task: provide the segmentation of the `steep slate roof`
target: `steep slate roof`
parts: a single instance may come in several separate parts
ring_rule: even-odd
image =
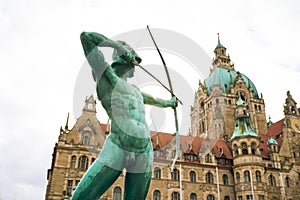
[[[282,145],[283,139],[282,135],[283,129],[283,125],[284,119],[283,119],[281,120],[280,120],[275,123],[271,124],[271,125],[268,130],[266,134],[264,135],[260,135],[261,139],[260,150],[261,148],[261,153],[263,158],[268,159],[270,158],[269,153],[268,144],[267,146],[270,136],[273,137],[278,144],[278,149],[280,149]]]

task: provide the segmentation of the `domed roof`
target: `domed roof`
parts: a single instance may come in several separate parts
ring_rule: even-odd
[[[220,67],[218,67],[214,69],[214,70],[210,75],[205,81],[206,83],[206,87],[208,95],[212,94],[211,93],[211,87],[214,85],[220,85],[220,86],[225,93],[229,93],[230,91],[230,82],[231,78],[233,83],[234,83],[237,76],[238,72],[234,70],[227,69]],[[245,75],[241,73],[240,73],[244,81],[246,86],[248,87],[250,81],[250,87],[252,88],[253,98],[257,99],[259,98],[257,90],[253,82]]]
[[[259,137],[257,133],[253,130],[249,117],[245,118],[247,119],[237,119],[236,121],[236,125],[233,133],[230,139],[230,141],[231,141],[236,138],[240,137],[245,136]]]
[[[276,140],[272,137],[271,136],[267,142],[267,145],[277,145],[278,144]]]

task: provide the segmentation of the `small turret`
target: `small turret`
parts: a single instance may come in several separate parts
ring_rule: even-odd
[[[297,108],[297,104],[295,100],[293,99],[291,93],[290,95],[290,91],[287,91],[287,96],[284,107],[284,114],[287,115],[299,116],[299,110]]]
[[[229,139],[232,140],[238,137],[245,136],[249,136],[258,137],[257,133],[254,130],[251,124],[251,120],[249,116],[249,112],[248,111],[246,102],[242,100],[240,95],[239,93],[239,97],[236,103],[236,109],[235,118],[236,116],[235,124],[235,128],[231,138]]]
[[[216,68],[216,67],[220,67],[225,68],[230,70],[234,70],[233,65],[232,66],[229,54],[227,56],[226,53],[226,48],[221,44],[220,39],[219,32],[218,34],[218,42],[216,47],[214,51],[215,55],[215,58],[213,60],[213,66],[214,66],[212,70]]]

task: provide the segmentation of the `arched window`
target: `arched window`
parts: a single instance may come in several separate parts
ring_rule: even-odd
[[[229,196],[225,196],[224,199],[225,200],[230,200],[230,197]]]
[[[82,156],[79,158],[78,167],[80,169],[87,169],[88,167],[88,160],[87,156]]]
[[[236,172],[236,182],[239,183],[240,183],[240,176],[239,172]]]
[[[241,145],[242,149],[242,154],[244,155],[248,155],[248,152],[247,145],[244,141]]]
[[[90,137],[88,136],[84,136],[83,139],[83,145],[89,145],[90,143]]]
[[[201,109],[204,109],[204,103],[203,100],[200,104]]]
[[[160,200],[161,199],[161,195],[159,190],[155,190],[153,193],[153,200]]]
[[[244,170],[244,181],[246,182],[250,182],[250,177],[251,179],[250,174],[250,173],[247,169],[245,172]]]
[[[115,187],[113,191],[113,200],[121,200],[121,188],[119,187]]]
[[[190,171],[189,176],[190,174],[190,181],[194,183],[196,182],[196,173],[194,171]]]
[[[276,182],[275,177],[271,174],[268,179],[270,187],[271,186],[276,186]]]
[[[76,157],[74,154],[71,158],[71,168],[75,168],[76,164]]]
[[[154,178],[159,179],[161,178],[161,169],[159,167],[155,167],[154,170]]]
[[[91,164],[97,159],[93,158],[91,160]]]
[[[288,187],[290,187],[291,183],[290,178],[287,176],[285,179],[285,185]]]
[[[257,182],[261,182],[261,172],[257,170],[256,173],[256,180]]]
[[[214,196],[210,194],[210,195],[207,196],[207,200],[214,200]]]
[[[197,195],[195,193],[191,193],[190,196],[190,200],[197,200]]]
[[[224,185],[228,185],[228,176],[225,174],[224,173],[222,177],[223,183]]]
[[[176,169],[175,168],[171,174],[172,181],[173,180],[179,180],[179,171]]]
[[[253,143],[251,143],[251,152],[254,156],[255,155],[256,149],[256,145],[253,141]]]
[[[216,105],[219,105],[219,99],[217,97],[216,101]]]
[[[211,184],[213,184],[213,174],[210,172],[209,171],[206,175],[206,183]]]
[[[236,144],[233,145],[233,150],[235,155],[233,156],[238,156],[239,155],[238,148]]]
[[[212,159],[210,154],[207,154],[205,157],[205,162],[208,163],[212,163]]]
[[[172,200],[179,200],[180,198],[179,193],[177,192],[173,192],[172,195]]]

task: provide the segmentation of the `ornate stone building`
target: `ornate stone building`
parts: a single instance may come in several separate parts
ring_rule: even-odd
[[[200,82],[198,90],[195,95],[194,104],[191,108],[191,134],[180,136],[180,156],[172,173],[170,167],[175,151],[175,135],[159,132],[151,132],[151,137],[154,153],[153,175],[147,198],[149,200],[177,200],[181,199],[190,200],[295,200],[300,198],[300,110],[289,91],[284,106],[284,118],[273,124],[270,119],[266,122],[265,105],[264,100],[261,94],[259,95],[253,82],[245,75],[236,71],[226,50],[218,38],[218,43],[214,51],[215,55],[213,61],[210,75],[204,82]],[[46,199],[70,199],[72,192],[87,169],[96,158],[102,147],[106,136],[109,132],[109,126],[100,123],[96,117],[96,102],[92,96],[86,99],[82,115],[76,122],[73,128],[69,129],[67,121],[65,128],[61,128],[59,136],[53,152],[52,165],[48,172],[48,183],[46,191]],[[123,192],[124,172],[100,199],[118,200],[122,198]]]

